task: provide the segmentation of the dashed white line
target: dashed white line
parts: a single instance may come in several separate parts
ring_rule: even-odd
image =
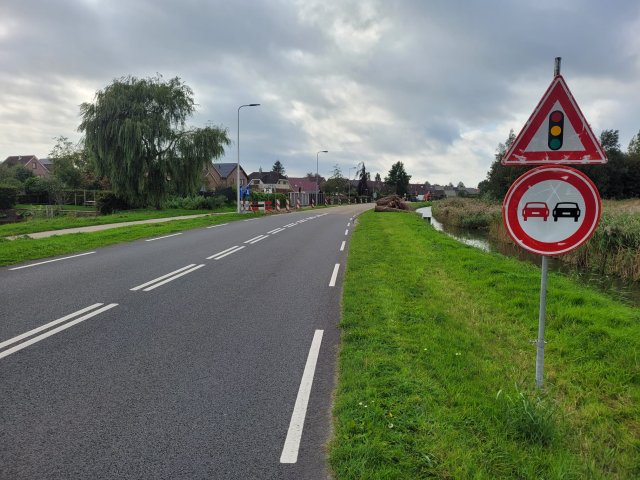
[[[345,235],[348,235],[349,230],[347,228],[345,231]]]
[[[346,245],[346,241],[342,241],[341,248],[340,246],[340,251],[344,251],[345,245]]]
[[[186,270],[178,274],[164,280],[158,283],[156,283],[144,289],[143,291],[147,292],[159,287],[178,278],[197,270],[205,266],[204,264],[200,264],[188,270]]]
[[[348,222],[347,227],[351,226],[351,222]]]
[[[147,242],[155,241],[158,240],[172,237],[180,235],[182,235],[182,233],[177,233],[169,235],[168,235],[145,240]]]
[[[209,260],[214,259],[218,260],[245,248],[244,246],[234,246],[227,249],[217,253],[208,257],[205,258]]]
[[[190,264],[186,266],[174,271],[145,283],[130,289],[132,291],[136,291],[144,288],[156,282],[160,281],[164,279],[172,276],[178,273],[188,269],[196,265],[194,264]]]
[[[12,354],[44,339],[101,313],[117,306],[119,304],[112,303],[92,311],[74,320],[64,324],[58,327],[17,345],[0,353],[0,359]],[[71,314],[49,323],[18,336],[6,341],[1,344],[0,348],[15,342],[70,319],[104,304],[98,303],[80,310]]]
[[[298,453],[309,399],[314,378],[315,371],[323,335],[323,330],[316,330],[312,342],[309,352],[301,381],[285,441],[281,455],[280,462],[289,464],[297,462]]]
[[[84,253],[65,257],[51,260],[44,261],[32,264],[11,268],[8,270],[16,270],[33,267],[36,266],[45,264],[59,261],[78,257],[84,256],[96,253],[95,251],[91,251],[91,252]]]
[[[206,227],[208,229],[216,228],[219,227],[224,226],[229,224],[227,223],[222,223],[224,224],[219,224]]]
[[[331,287],[335,287],[335,286],[340,265],[341,264],[335,264],[334,268],[329,285]]]
[[[283,227],[288,228],[295,226],[296,223],[291,223],[289,224],[288,224]]]
[[[256,240],[261,238],[265,236],[263,235],[259,235],[257,236],[252,238],[242,243],[246,243],[244,244],[250,243]]]
[[[268,238],[268,235],[261,235],[263,236],[255,237],[257,238],[250,240],[252,241],[245,242],[243,243],[248,243],[252,245],[259,242],[260,241],[265,239]]]
[[[273,235],[285,230],[284,228],[279,228],[274,230],[270,232],[268,233],[271,233]]]
[[[257,220],[257,218],[253,218],[244,220],[242,220],[246,222],[250,221]]]

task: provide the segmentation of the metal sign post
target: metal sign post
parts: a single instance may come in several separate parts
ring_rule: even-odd
[[[536,343],[537,347],[536,358],[536,386],[541,389],[543,385],[544,358],[545,340],[545,328],[546,306],[547,283],[548,265],[548,256],[542,256],[541,286],[540,291],[539,321],[538,330],[538,335]]]

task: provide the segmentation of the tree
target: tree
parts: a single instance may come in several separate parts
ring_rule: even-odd
[[[82,122],[78,129],[85,134],[85,144],[88,152],[95,157],[97,173],[109,177],[114,193],[133,205],[152,205],[159,209],[169,191],[173,190],[180,195],[194,194],[199,186],[203,170],[207,164],[224,153],[224,146],[230,143],[226,129],[220,127],[186,128],[186,120],[196,111],[192,90],[177,77],[165,82],[161,76],[143,79],[130,76],[115,80],[103,90],[96,92],[95,103],[82,103],[81,108]]]
[[[347,180],[343,176],[340,167],[336,164],[333,169],[332,175],[325,183],[324,181],[323,190],[327,195],[331,195],[336,193],[343,194],[347,193],[348,189],[348,184]]]
[[[281,175],[285,175],[285,169],[281,162],[278,159],[274,164],[272,168],[272,171],[277,173]]]
[[[411,176],[406,173],[403,163],[399,161],[391,167],[390,171],[385,179],[385,183],[390,187],[392,192],[397,194],[401,196],[407,193],[408,189],[409,183]]]
[[[357,188],[357,194],[360,196],[368,194],[368,181],[370,180],[370,176],[369,172],[366,172],[365,165],[362,161],[362,167],[358,174],[359,178],[359,182]]]
[[[83,176],[80,168],[85,165],[82,149],[75,145],[64,136],[59,136],[54,139],[56,143],[49,155],[54,167],[54,175],[65,187],[72,188],[80,188],[83,182]]]

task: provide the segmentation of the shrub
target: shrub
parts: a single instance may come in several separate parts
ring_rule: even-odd
[[[103,191],[98,194],[96,198],[96,206],[98,211],[103,215],[111,214],[117,211],[122,210],[126,210],[130,209],[130,205],[124,200],[116,196],[113,192],[109,191]]]
[[[11,209],[15,206],[18,192],[18,188],[12,185],[6,184],[0,184],[0,209]]]
[[[222,195],[217,195],[209,197],[201,196],[179,197],[173,197],[167,200],[164,204],[164,208],[175,209],[200,210],[214,210],[220,208],[226,204],[226,198]]]

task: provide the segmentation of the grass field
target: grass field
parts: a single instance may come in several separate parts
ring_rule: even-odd
[[[244,215],[233,213],[234,214],[209,216],[183,220],[178,220],[162,223],[136,225],[116,228],[99,232],[58,235],[42,239],[20,238],[13,240],[0,239],[0,267],[30,260],[35,260],[52,256],[81,252],[118,243],[153,237],[196,228],[248,218]],[[125,219],[117,221],[131,221],[133,217],[129,216]]]
[[[337,479],[511,479],[625,479],[640,478],[640,312],[557,274],[549,275],[545,390],[535,389],[535,347],[529,342],[537,336],[540,269],[523,262],[470,248],[437,232],[416,216],[368,212],[361,216],[351,241],[343,298],[342,345],[339,360],[339,381],[334,405],[335,433],[330,448],[330,461]]]
[[[51,218],[35,218],[23,222],[0,225],[0,237],[15,236],[44,231],[61,230],[63,229],[106,224],[179,216],[212,213],[204,210],[188,210],[178,209],[152,210],[134,210],[121,212],[116,214],[91,217],[76,217],[62,216]]]

